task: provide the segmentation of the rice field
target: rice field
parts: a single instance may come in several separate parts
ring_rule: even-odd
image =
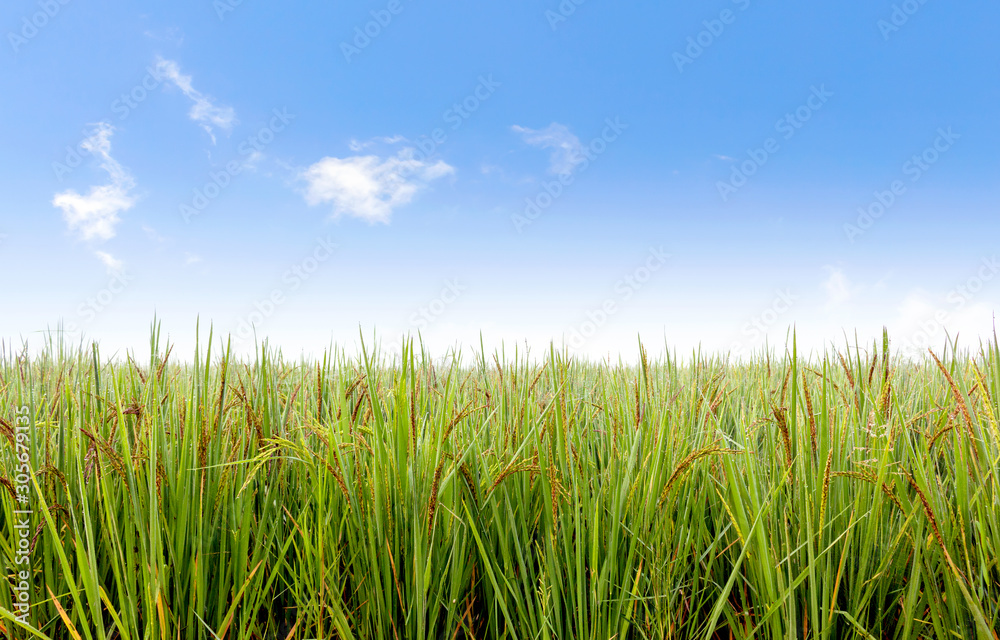
[[[0,363],[0,564],[7,583],[0,590],[0,637],[98,639],[238,638],[441,639],[830,639],[993,638],[1000,632],[1000,428],[1000,350],[996,341],[967,352],[948,345],[916,361],[894,355],[888,338],[809,358],[797,353],[795,344],[739,362],[700,353],[652,358],[638,345],[637,365],[580,361],[561,353],[427,354],[411,341],[392,362],[371,346],[355,358],[334,349],[317,361],[291,361],[264,345],[251,359],[232,357],[225,341],[209,336],[193,354],[176,354],[154,328],[148,353],[105,358],[96,345],[72,348],[52,342],[39,354],[7,353]],[[22,592],[31,603],[28,618],[18,618]],[[30,509],[29,537],[18,525]]]

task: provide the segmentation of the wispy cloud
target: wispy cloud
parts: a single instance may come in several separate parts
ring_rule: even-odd
[[[169,239],[162,235],[154,228],[150,226],[143,224],[141,228],[147,238],[158,244],[162,244],[167,242]]]
[[[371,222],[388,222],[394,209],[411,202],[416,193],[431,181],[453,173],[455,168],[440,160],[433,163],[417,159],[413,148],[403,148],[397,155],[384,159],[374,155],[354,156],[345,158],[325,157],[301,172],[299,178],[306,182],[305,199],[311,205],[329,203],[333,205],[335,215],[347,215]]]
[[[823,285],[826,295],[826,307],[829,309],[839,306],[851,299],[852,293],[850,284],[842,269],[829,266],[827,266],[828,276]]]
[[[189,113],[190,118],[201,125],[204,130],[209,134],[214,144],[215,140],[213,125],[228,132],[238,121],[233,108],[226,106],[216,106],[209,97],[193,88],[191,76],[183,74],[176,62],[160,58],[156,58],[155,68],[158,75],[178,87],[193,103]]]
[[[176,46],[181,46],[184,41],[184,34],[178,27],[167,27],[162,29],[152,30],[147,30],[143,32],[144,36],[150,39],[162,42],[168,42]]]
[[[257,171],[260,164],[265,158],[265,155],[262,151],[254,150],[247,154],[245,159],[242,160],[241,165],[242,170]]]
[[[369,148],[377,144],[386,144],[390,145],[406,141],[405,137],[401,135],[396,135],[392,136],[380,136],[364,142],[352,139],[349,144],[349,148],[355,152],[359,152],[367,148]]]
[[[549,171],[554,174],[568,174],[572,172],[584,157],[583,146],[578,137],[571,132],[566,126],[558,123],[553,123],[544,129],[536,130],[516,125],[512,126],[512,130],[521,134],[525,142],[530,145],[545,149],[551,149]]]
[[[99,160],[100,167],[109,174],[110,184],[92,187],[85,196],[72,189],[55,194],[51,204],[63,210],[63,216],[70,230],[78,233],[83,240],[107,240],[114,237],[121,213],[134,206],[135,198],[129,194],[135,185],[134,179],[110,154],[110,139],[114,129],[110,124],[103,122],[97,124],[94,131],[80,146]]]
[[[117,259],[109,253],[103,251],[97,250],[95,254],[105,266],[109,274],[121,273],[123,269],[124,265],[123,261]]]

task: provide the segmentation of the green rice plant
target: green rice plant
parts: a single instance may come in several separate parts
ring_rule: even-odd
[[[53,336],[34,353],[26,348],[0,355],[0,544],[0,637],[115,639],[194,638],[590,639],[993,638],[1000,632],[1000,345],[995,339],[972,352],[951,344],[914,360],[892,353],[890,339],[802,358],[791,334],[786,352],[763,351],[743,362],[695,352],[685,361],[669,351],[656,360],[639,344],[637,363],[592,363],[552,349],[542,356],[480,350],[467,363],[457,351],[436,360],[413,340],[392,360],[367,342],[355,357],[333,348],[316,360],[291,361],[265,343],[243,360],[210,331],[188,359],[174,353],[154,322],[148,353],[105,358],[97,345],[68,346]],[[19,565],[20,501],[26,490],[31,500],[30,555]],[[30,575],[30,628],[17,621],[20,571]]]

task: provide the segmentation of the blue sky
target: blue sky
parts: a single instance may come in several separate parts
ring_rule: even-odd
[[[360,329],[390,345],[403,333],[419,331],[438,354],[454,344],[527,344],[538,353],[552,341],[591,357],[634,355],[637,335],[656,349],[697,347],[744,352],[768,340],[780,344],[793,323],[806,347],[817,349],[856,331],[866,340],[888,326],[900,348],[942,345],[946,329],[968,344],[989,333],[1000,292],[997,238],[1000,48],[994,30],[1000,7],[921,2],[766,3],[750,0],[685,3],[579,1],[291,3],[225,0],[145,6],[113,1],[15,0],[0,8],[0,126],[3,199],[0,208],[0,259],[5,269],[0,336],[16,344],[62,322],[73,338],[98,338],[107,350],[143,349],[154,312],[179,346],[193,345],[196,317],[251,349],[253,329],[289,354],[316,353],[332,342],[353,349]]]

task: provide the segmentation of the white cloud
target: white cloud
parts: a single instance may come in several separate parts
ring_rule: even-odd
[[[265,154],[258,150],[253,150],[247,155],[246,159],[242,161],[241,167],[244,170],[256,171],[261,161],[265,158]]]
[[[190,252],[185,252],[185,265],[190,265],[198,263],[202,261],[202,258],[199,256]]]
[[[827,309],[839,306],[851,299],[852,295],[850,284],[842,269],[828,266],[826,268],[829,273],[828,278],[824,281],[823,286],[827,296],[826,305]]]
[[[114,274],[122,272],[124,264],[121,260],[117,259],[109,253],[97,250],[95,254],[105,266],[109,274]]]
[[[921,288],[914,288],[909,291],[898,306],[891,336],[899,347],[910,355],[921,356],[926,355],[926,350],[929,346],[939,353],[946,339],[955,340],[958,336],[965,347],[976,347],[980,338],[990,339],[994,320],[995,303],[992,299],[982,300],[967,298],[953,297],[954,289],[947,294],[933,293]]]
[[[210,98],[193,88],[192,77],[181,72],[177,63],[173,61],[157,58],[155,68],[158,76],[171,82],[176,86],[194,103],[189,112],[189,117],[200,125],[210,136],[215,144],[215,138],[212,126],[218,127],[228,132],[238,121],[233,108],[216,106]]]
[[[568,174],[572,172],[584,157],[582,144],[576,135],[572,134],[566,126],[558,123],[552,123],[547,128],[540,130],[534,130],[516,125],[512,126],[512,130],[521,134],[527,144],[538,147],[551,149],[549,171],[554,174]]]
[[[394,209],[411,201],[416,193],[429,182],[454,172],[454,168],[442,161],[432,163],[415,158],[413,148],[404,148],[396,155],[385,159],[372,155],[343,158],[325,157],[300,173],[300,178],[306,182],[305,200],[311,205],[332,203],[335,215],[348,215],[372,222],[388,222]]]
[[[63,216],[71,231],[77,231],[84,240],[100,239],[107,240],[115,236],[115,226],[120,222],[119,214],[131,208],[135,202],[135,198],[128,193],[135,187],[134,179],[110,154],[110,138],[114,130],[110,124],[103,122],[97,124],[94,133],[80,145],[99,160],[101,168],[109,174],[111,182],[105,185],[91,187],[87,195],[82,195],[72,189],[56,194],[52,201],[53,205],[63,210]]]
[[[144,36],[153,40],[164,42],[168,42],[176,46],[181,46],[184,41],[184,34],[178,27],[168,27],[157,30],[148,30],[144,31]]]
[[[353,152],[358,152],[371,147],[378,143],[390,145],[406,141],[405,137],[401,135],[396,135],[392,136],[384,136],[376,137],[368,141],[364,142],[353,139],[349,142],[349,147]]]
[[[168,239],[162,235],[155,229],[147,225],[142,225],[141,228],[145,235],[151,240],[159,244],[165,243]]]
[[[931,297],[925,290],[917,288],[911,290],[907,293],[898,307],[898,320],[900,325],[905,328],[909,328],[915,326],[925,317],[934,313],[934,307]]]

